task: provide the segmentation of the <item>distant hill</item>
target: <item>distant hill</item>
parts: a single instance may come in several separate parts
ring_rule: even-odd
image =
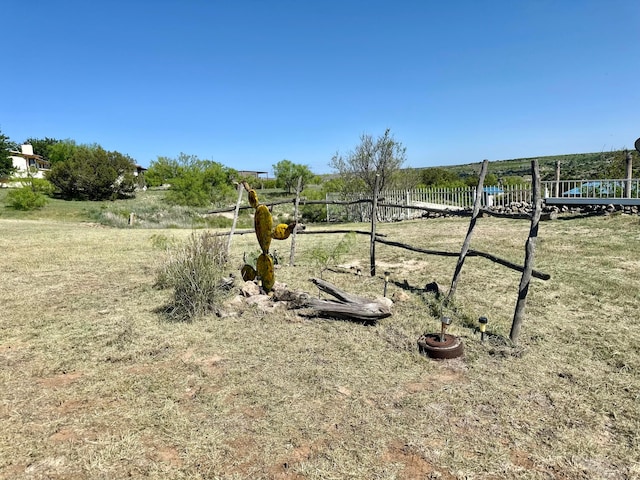
[[[570,154],[503,160],[489,161],[488,172],[496,175],[499,179],[510,176],[518,176],[527,179],[531,179],[531,161],[537,158],[542,180],[555,180],[556,163],[560,161],[560,172],[562,180],[598,179],[603,178],[624,178],[624,150],[616,151]],[[481,162],[467,164],[427,167],[413,167],[405,170],[417,173],[428,168],[438,168],[452,172],[463,178],[474,175],[479,175]],[[633,178],[640,178],[640,162],[638,152],[633,151]],[[323,181],[338,177],[337,173],[320,175]],[[611,168],[615,164],[618,168]]]
[[[531,177],[531,161],[537,158],[539,165],[542,180],[555,180],[556,162],[561,162],[561,179],[586,179],[602,177],[609,164],[609,157],[617,152],[599,152],[597,153],[587,153],[525,158],[495,161],[489,161],[488,173],[494,173],[500,178],[507,176]],[[438,167],[454,172],[462,177],[479,174],[480,163],[478,163]]]

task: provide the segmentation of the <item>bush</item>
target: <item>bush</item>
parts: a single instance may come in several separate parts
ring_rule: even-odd
[[[317,223],[326,221],[326,217],[327,209],[326,205],[320,204],[314,204],[310,205],[301,205],[300,210],[303,223]],[[325,192],[311,189],[307,189],[302,192],[302,196],[309,200],[324,200],[326,196]]]
[[[43,194],[35,191],[30,187],[26,186],[18,189],[12,190],[8,193],[6,201],[8,206],[17,210],[29,211],[41,208],[45,206],[48,200]]]
[[[133,159],[118,152],[107,151],[98,145],[82,145],[73,147],[69,157],[64,160],[56,162],[47,173],[47,178],[55,187],[58,194],[65,199],[104,200],[114,200],[118,198],[131,198],[135,196],[136,179],[133,173],[135,166]]]
[[[207,232],[202,232],[198,234],[193,233],[183,245],[173,250],[168,250],[169,255],[166,263],[158,273],[155,285],[159,288],[173,288],[174,292],[171,304],[164,310],[171,319],[179,321],[189,321],[209,313],[218,313],[221,305],[228,293],[228,289],[223,281],[223,272],[228,260],[226,250],[225,237],[219,237]]]

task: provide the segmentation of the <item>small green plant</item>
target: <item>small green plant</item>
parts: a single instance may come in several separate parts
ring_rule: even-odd
[[[8,206],[16,210],[30,211],[44,207],[48,200],[43,194],[33,190],[29,185],[10,191],[7,195],[6,201]]]
[[[169,237],[163,234],[154,234],[150,236],[150,241],[153,247],[157,249],[166,250],[175,245],[175,240],[173,237]]]
[[[319,269],[320,278],[322,278],[324,272],[328,269],[330,265],[339,263],[343,257],[351,252],[356,242],[356,232],[349,232],[343,236],[341,240],[336,244],[327,245],[325,244],[315,247],[311,252],[311,257],[315,267]]]
[[[166,262],[158,271],[155,285],[159,288],[170,288],[174,290],[171,303],[166,307],[165,311],[171,320],[184,321],[189,321],[209,313],[217,313],[228,292],[223,281],[223,272],[228,260],[226,250],[226,244],[222,238],[207,232],[196,233],[194,232],[184,244],[174,249],[168,250],[168,257]]]

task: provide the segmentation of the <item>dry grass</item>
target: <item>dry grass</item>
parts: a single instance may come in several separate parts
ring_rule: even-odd
[[[429,312],[433,299],[415,290],[434,280],[448,289],[456,258],[425,256],[378,244],[378,278],[327,271],[323,277],[353,292],[372,296],[382,294],[382,271],[393,272],[389,293],[406,292],[409,299],[395,303],[393,316],[370,328],[347,322],[304,319],[285,309],[266,310],[245,303],[229,305],[226,317],[210,316],[192,323],[167,322],[156,311],[171,293],[151,288],[163,253],[156,245],[188,238],[190,230],[168,230],[166,242],[159,242],[158,230],[120,230],[81,224],[0,219],[0,248],[3,253],[0,328],[0,479],[111,479],[124,477],[170,479],[313,479],[518,478],[623,479],[640,477],[640,396],[640,317],[638,313],[640,226],[637,217],[616,216],[542,223],[535,267],[552,275],[551,282],[533,281],[519,347],[511,347],[506,340],[516,299],[519,274],[479,258],[468,258],[458,285],[453,330],[465,340],[466,357],[437,363],[415,353],[418,335],[439,325]],[[467,219],[442,219],[378,226],[389,238],[425,248],[459,250],[468,224]],[[528,223],[481,218],[471,246],[521,263]],[[312,262],[314,245],[339,241],[337,235],[298,236],[298,266],[277,269],[277,279],[296,289],[312,291],[308,278],[317,275]],[[255,237],[245,235],[234,239],[231,264],[239,267],[243,251],[255,251]],[[349,262],[368,268],[368,238],[360,235]],[[488,315],[491,335],[483,345],[473,331],[473,320]],[[271,245],[288,260],[289,240]]]

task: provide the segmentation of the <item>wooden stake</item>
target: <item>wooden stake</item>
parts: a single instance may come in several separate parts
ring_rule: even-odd
[[[296,190],[296,195],[294,207],[294,221],[297,226],[298,220],[298,211],[300,199],[300,194],[302,179],[302,175],[298,179]],[[293,229],[291,240],[291,246],[289,264],[290,266],[294,266],[295,258],[296,245],[297,227]]]
[[[231,254],[230,253],[231,245],[233,236],[235,232],[237,221],[238,220],[240,204],[242,199],[243,185],[240,183],[237,184],[238,192],[238,197],[234,212],[234,215],[231,229],[228,240],[227,247],[227,255]]]
[[[631,198],[632,184],[632,173],[633,169],[632,164],[633,163],[632,158],[632,152],[625,150],[626,169],[625,192],[625,198]]]
[[[510,334],[511,341],[515,344],[517,343],[524,315],[526,303],[526,299],[531,279],[534,262],[535,252],[540,216],[542,208],[542,203],[540,190],[541,186],[538,161],[533,159],[532,164],[533,209],[530,232],[525,245],[525,256],[524,267],[519,287],[519,293]]]
[[[457,286],[458,279],[466,256],[470,245],[472,235],[481,206],[483,191],[483,183],[487,172],[488,160],[485,159],[482,164],[480,172],[478,184],[470,223],[467,234],[462,247],[456,267],[449,292],[444,303],[448,303],[453,299]]]
[[[371,203],[372,203],[371,218],[371,228],[370,251],[370,274],[373,278],[375,275],[375,271],[376,267],[375,262],[375,249],[376,233],[377,201],[380,175],[376,173],[374,189],[374,194]]]

